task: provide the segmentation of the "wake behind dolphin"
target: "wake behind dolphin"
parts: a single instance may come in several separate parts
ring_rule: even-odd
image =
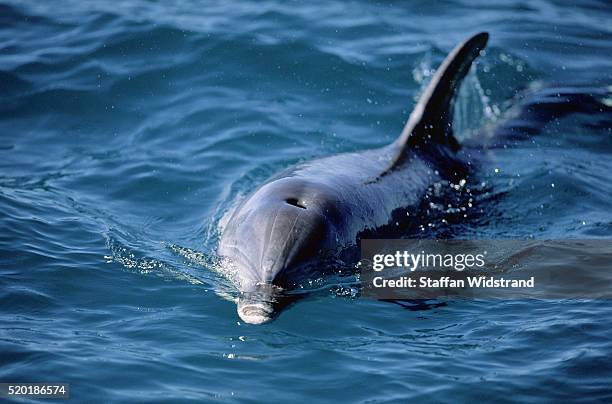
[[[419,206],[429,187],[442,180],[460,181],[468,174],[468,165],[456,155],[459,145],[452,131],[453,107],[459,86],[475,59],[486,45],[489,35],[483,32],[473,36],[455,48],[441,65],[415,107],[403,131],[396,141],[385,147],[356,153],[347,153],[314,160],[293,167],[268,181],[247,198],[227,216],[217,252],[229,261],[232,274],[239,287],[238,314],[247,323],[260,324],[271,320],[278,310],[278,292],[296,285],[296,279],[304,279],[325,269],[323,263],[358,245],[362,235],[376,236],[387,226],[395,222],[397,216]]]

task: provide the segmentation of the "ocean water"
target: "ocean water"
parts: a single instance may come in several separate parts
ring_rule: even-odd
[[[259,327],[240,323],[232,298],[236,291],[214,262],[221,215],[274,173],[294,163],[331,154],[383,146],[398,136],[419,94],[444,56],[470,33],[490,31],[490,44],[462,86],[455,118],[457,133],[477,166],[471,180],[479,192],[464,211],[433,203],[407,236],[426,237],[543,239],[612,237],[612,95],[612,7],[606,1],[434,1],[220,2],[126,0],[117,2],[45,1],[0,1],[0,382],[69,381],[72,402],[287,402],[406,402],[612,400],[612,302],[605,300],[440,301],[417,307],[361,298],[353,284],[320,289],[282,313],[276,321]],[[609,282],[611,268],[601,268],[601,282]],[[571,258],[577,251],[558,251],[559,257]]]

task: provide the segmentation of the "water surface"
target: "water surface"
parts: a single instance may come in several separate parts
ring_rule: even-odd
[[[228,208],[269,176],[296,162],[336,153],[382,146],[396,138],[422,89],[449,50],[469,34],[484,30],[491,32],[490,45],[463,85],[455,121],[459,134],[479,164],[472,181],[480,190],[464,216],[436,204],[411,232],[418,236],[501,238],[610,238],[612,234],[612,139],[610,114],[581,108],[544,124],[528,120],[518,125],[523,136],[496,138],[520,105],[538,106],[548,99],[554,110],[566,106],[555,93],[590,94],[610,105],[612,10],[606,2],[523,1],[309,2],[150,2],[133,0],[120,2],[12,1],[0,3],[0,381],[67,381],[74,401],[354,401],[399,401],[548,400],[578,398],[611,401],[612,305],[609,301],[443,301],[427,310],[409,310],[397,304],[356,298],[353,287],[325,289],[285,311],[274,323],[253,327],[241,323],[229,298],[235,291],[213,264],[220,218]]]

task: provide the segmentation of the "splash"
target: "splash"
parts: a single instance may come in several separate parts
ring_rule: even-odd
[[[168,244],[167,247],[175,254],[183,258],[187,266],[205,269],[214,274],[218,275],[215,279],[215,292],[226,299],[234,301],[237,293],[236,288],[240,286],[240,281],[237,276],[233,264],[227,259],[210,254],[173,244]]]
[[[147,256],[129,248],[118,239],[109,234],[106,238],[107,247],[110,251],[110,255],[105,255],[104,258],[107,263],[118,263],[128,270],[134,272],[145,275],[153,275],[165,278],[188,282],[194,285],[210,285],[209,281],[199,274],[177,265],[173,265],[161,259]]]

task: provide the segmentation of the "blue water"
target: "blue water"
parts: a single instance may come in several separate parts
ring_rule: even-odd
[[[69,381],[73,402],[277,401],[405,402],[612,400],[612,303],[608,301],[443,301],[428,310],[408,310],[396,304],[359,298],[352,286],[320,291],[283,312],[275,322],[257,327],[240,323],[232,298],[236,290],[213,263],[220,219],[225,211],[269,176],[294,163],[321,156],[387,145],[398,135],[422,88],[448,51],[471,32],[490,31],[490,45],[464,83],[455,119],[459,137],[480,157],[474,180],[480,190],[466,213],[443,221],[437,209],[413,232],[429,236],[500,238],[612,238],[612,115],[571,104],[570,112],[548,122],[526,121],[514,126],[522,136],[508,136],[513,116],[550,98],[553,109],[564,109],[559,93],[592,94],[604,105],[611,105],[612,63],[612,7],[604,1],[523,1],[307,2],[261,2],[127,1],[116,2],[45,1],[1,1],[0,19],[0,381]]]

